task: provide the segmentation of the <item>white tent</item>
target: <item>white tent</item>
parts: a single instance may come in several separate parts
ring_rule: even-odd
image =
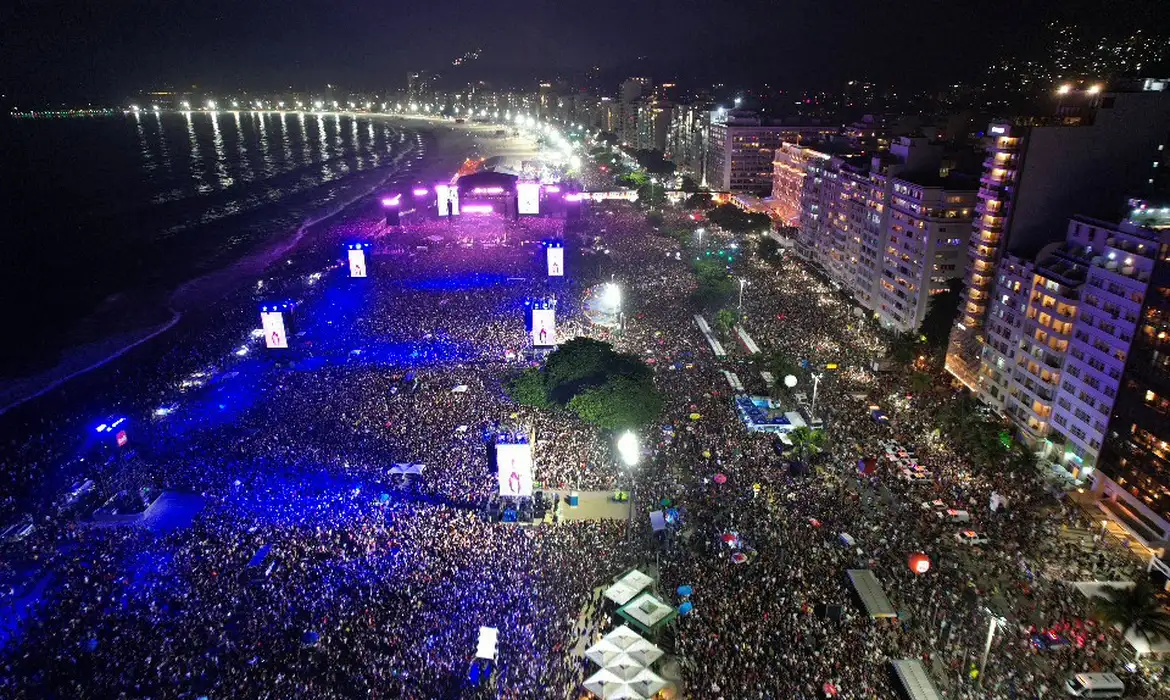
[[[643,669],[638,675],[628,681],[628,685],[640,695],[644,697],[650,697],[667,685],[666,681],[657,674],[648,669]]]
[[[602,698],[610,698],[615,690],[625,685],[621,678],[606,669],[601,669],[584,681],[584,685],[589,691]]]
[[[645,669],[644,665],[639,662],[626,653],[621,653],[604,666],[605,669],[612,672],[624,681],[632,679]]]
[[[646,696],[639,693],[631,686],[627,684],[623,684],[613,689],[613,692],[606,696],[607,700],[645,700]]]
[[[606,635],[603,639],[609,641],[619,648],[625,650],[638,641],[645,641],[640,635],[626,625],[621,625]]]
[[[664,653],[662,650],[650,642],[643,639],[635,642],[625,650],[625,653],[632,657],[644,666],[649,666],[659,659]]]
[[[625,653],[622,649],[606,639],[602,639],[585,651],[585,656],[601,667],[606,667],[610,661],[616,657]]]

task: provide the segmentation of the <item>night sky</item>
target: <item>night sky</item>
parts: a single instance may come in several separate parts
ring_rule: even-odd
[[[530,86],[535,79],[577,74],[594,64],[613,76],[635,73],[697,85],[714,80],[748,86],[764,82],[794,88],[830,87],[860,76],[905,87],[933,87],[948,81],[974,79],[991,58],[1003,49],[1016,50],[1047,20],[1059,18],[1093,22],[1124,21],[1134,25],[1166,18],[1167,0],[1082,1],[971,0],[593,0],[586,2],[514,0],[379,1],[289,0],[280,3],[251,0],[105,0],[9,0],[0,6],[0,88],[12,98],[113,100],[143,87],[199,85],[211,90],[315,89],[328,82],[347,88],[381,91],[403,87],[406,70],[441,70],[455,83],[484,78],[498,85]],[[481,59],[454,72],[450,61],[478,47]]]

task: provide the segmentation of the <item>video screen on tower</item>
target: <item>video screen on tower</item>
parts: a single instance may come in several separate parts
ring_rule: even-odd
[[[540,188],[539,183],[531,183],[523,182],[516,185],[517,191],[517,210],[519,214],[539,214]]]
[[[265,339],[266,347],[270,349],[278,348],[279,349],[288,348],[288,340],[282,311],[265,311],[261,313],[261,318]]]
[[[534,346],[551,346],[556,345],[555,310],[551,308],[538,309],[532,310],[532,329],[531,333]]]
[[[436,199],[436,203],[438,207],[439,216],[460,215],[459,192],[457,187],[443,184],[435,186]]]
[[[551,246],[546,248],[547,254],[547,260],[548,276],[563,276],[564,272],[564,248],[559,246]]]
[[[498,473],[499,495],[504,496],[531,496],[533,488],[533,465],[531,445],[527,444],[496,444],[496,458]]]
[[[348,255],[349,271],[351,278],[363,278],[367,277],[367,272],[365,256],[365,251],[361,249],[348,249]]]

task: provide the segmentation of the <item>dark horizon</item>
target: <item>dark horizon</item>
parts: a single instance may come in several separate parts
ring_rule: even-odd
[[[492,7],[463,0],[405,6],[338,5],[317,0],[293,0],[275,9],[219,0],[196,3],[146,3],[135,0],[113,0],[96,13],[91,6],[72,0],[61,5],[17,1],[0,12],[7,33],[0,45],[0,90],[8,101],[113,101],[134,92],[163,86],[228,91],[310,90],[330,83],[354,91],[384,92],[404,87],[407,71],[438,71],[453,86],[484,79],[499,87],[533,87],[538,80],[578,76],[596,66],[606,80],[636,74],[696,87],[718,82],[741,88],[769,84],[795,90],[832,88],[856,78],[905,89],[934,88],[947,83],[976,81],[991,61],[1006,54],[1024,55],[1045,23],[1070,21],[1103,33],[1170,25],[1170,4],[1153,0],[1124,0],[1108,7],[1078,0],[1047,11],[1004,0],[959,4],[912,0],[893,10],[879,4],[848,0],[821,2],[797,0],[782,6],[762,0],[727,3],[653,0],[636,4],[604,0],[585,5],[521,2]],[[479,58],[452,66],[457,57],[478,50]]]

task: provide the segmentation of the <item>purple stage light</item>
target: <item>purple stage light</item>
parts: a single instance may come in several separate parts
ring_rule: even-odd
[[[548,193],[558,193],[561,191],[559,186],[555,185],[550,185],[545,187],[545,191]]]
[[[504,192],[504,187],[494,186],[492,187],[478,187],[473,189],[472,192],[474,194],[500,194]]]
[[[462,212],[465,213],[489,214],[494,211],[493,206],[486,204],[470,204],[462,207]]]
[[[430,191],[426,188],[420,188],[422,187],[413,189],[413,195],[416,197],[421,197],[426,196]]]
[[[569,193],[564,195],[564,200],[570,202],[577,202],[581,201],[583,197],[580,193]]]
[[[400,206],[400,199],[401,195],[396,195],[392,197],[386,197],[382,198],[381,202],[384,207],[396,207]]]

